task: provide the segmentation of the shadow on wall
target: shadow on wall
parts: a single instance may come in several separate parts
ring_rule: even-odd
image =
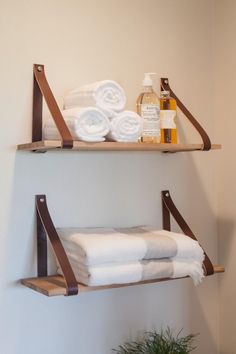
[[[5,247],[5,265],[8,270],[8,285],[12,287],[18,279],[36,275],[36,250],[34,194],[47,194],[48,204],[56,226],[129,226],[147,224],[161,227],[161,190],[168,188],[178,208],[211,258],[216,262],[216,222],[212,205],[213,201],[211,157],[212,152],[206,153],[197,153],[167,154],[126,152],[108,153],[87,153],[53,152],[42,154],[20,152],[16,153],[14,177],[12,188],[12,203],[7,243]],[[109,354],[111,348],[115,347],[142,330],[169,325],[179,329],[183,327],[187,332],[200,332],[198,353],[216,354],[217,350],[218,313],[217,284],[216,277],[205,280],[196,290],[189,279],[167,283],[139,286],[81,295],[77,297],[68,299],[62,298],[53,300],[54,310],[60,309],[65,324],[72,316],[74,325],[63,339],[59,336],[58,353],[65,347],[64,340],[79,340],[83,353],[92,354],[96,346],[98,354]],[[28,291],[29,303],[16,308],[15,317],[24,318],[23,313],[29,307],[33,313],[37,313],[39,322],[48,317],[49,303],[34,293],[27,289],[14,289],[19,293]],[[64,331],[64,325],[59,321],[51,320],[59,333]],[[21,341],[21,335],[26,335],[22,323],[17,330],[19,336],[17,340]],[[97,333],[93,342],[88,341],[88,337],[93,330]],[[31,308],[35,300],[38,306]],[[37,336],[32,328],[32,337]],[[99,322],[99,331],[95,326]],[[178,229],[173,222],[173,229]],[[22,320],[28,323],[29,319]]]
[[[235,237],[236,223],[235,219],[223,218],[218,218],[219,239],[220,257],[220,261],[227,265],[227,260],[231,259],[230,254],[231,254],[233,245],[235,241]],[[223,247],[220,246],[223,245]]]
[[[225,202],[227,205],[223,210],[224,215],[225,214],[230,211],[232,218],[226,217],[219,218],[218,222],[219,230],[219,251],[220,261],[224,264],[226,269],[224,277],[220,277],[219,289],[220,295],[220,331],[221,335],[220,338],[221,342],[220,343],[221,353],[234,353],[236,346],[235,329],[232,325],[235,321],[235,300],[236,296],[235,279],[236,275],[235,262],[236,236],[236,232],[235,210],[232,205],[234,201],[231,195],[229,198],[225,197]],[[221,207],[221,213],[222,211],[222,205]]]

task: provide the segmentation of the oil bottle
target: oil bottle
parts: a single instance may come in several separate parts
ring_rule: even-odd
[[[169,143],[176,144],[177,142],[177,137],[176,116],[177,104],[175,99],[171,97],[170,96],[170,92],[168,91],[161,91],[160,98],[160,115],[161,137],[161,143]]]
[[[143,92],[139,96],[136,102],[137,112],[143,119],[143,127],[140,142],[156,143],[160,143],[161,138],[160,131],[160,105],[159,98],[153,89],[153,83],[150,75],[154,75],[156,73],[145,73],[145,75],[142,84],[143,88]]]

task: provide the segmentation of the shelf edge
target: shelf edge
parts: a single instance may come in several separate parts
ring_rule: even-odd
[[[197,151],[202,151],[203,148],[203,144],[165,144],[143,143],[128,143],[110,142],[88,143],[80,141],[74,141],[72,150],[75,151],[149,151],[172,152]],[[71,150],[69,149],[63,149],[62,144],[60,140],[45,140],[31,143],[21,144],[17,146],[17,151],[37,151],[39,152],[53,150],[60,151]],[[212,150],[221,149],[221,144],[212,144]]]

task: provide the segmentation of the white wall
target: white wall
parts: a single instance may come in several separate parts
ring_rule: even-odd
[[[198,332],[196,353],[216,354],[218,350],[218,308],[217,275],[207,279],[196,289],[190,279],[83,294],[77,297],[47,298],[20,285],[18,279],[36,275],[36,260],[34,194],[46,193],[50,209],[57,226],[126,226],[140,224],[151,224],[161,227],[161,214],[160,191],[169,188],[178,206],[212,259],[217,262],[217,248],[215,212],[216,200],[215,179],[213,165],[218,152],[170,154],[127,152],[101,153],[50,152],[43,155],[16,151],[16,144],[30,141],[31,134],[32,86],[32,63],[45,64],[48,79],[60,106],[67,91],[78,85],[101,79],[111,78],[120,82],[126,90],[129,109],[135,108],[135,100],[141,89],[141,82],[144,72],[155,71],[158,77],[167,76],[175,90],[208,131],[213,139],[212,89],[213,77],[212,56],[213,0],[145,0],[99,0],[16,1],[10,0],[1,4],[0,20],[1,66],[1,117],[0,162],[2,167],[0,193],[0,354],[69,354],[107,354],[124,341],[135,337],[144,330],[169,326],[178,330],[183,327],[185,332]],[[179,128],[183,141],[198,142],[198,137],[180,115]]]
[[[235,307],[236,287],[235,283],[236,269],[235,258],[236,260],[236,226],[235,222],[236,218],[236,193],[235,182],[236,176],[234,152],[236,144],[235,140],[236,118],[235,120],[234,108],[236,77],[235,65],[236,57],[235,33],[236,29],[236,2],[228,0],[224,1],[216,0],[216,32],[215,41],[216,45],[215,68],[215,88],[216,102],[215,106],[216,126],[217,137],[222,141],[223,148],[220,155],[217,172],[219,203],[218,213],[219,237],[219,253],[221,262],[225,263],[226,271],[224,276],[220,278],[220,354],[234,354],[236,350],[235,325],[235,318],[236,314]]]

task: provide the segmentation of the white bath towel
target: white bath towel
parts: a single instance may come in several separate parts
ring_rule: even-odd
[[[168,237],[175,241],[177,245],[177,251],[175,257],[177,259],[194,259],[200,262],[203,262],[204,258],[204,253],[198,242],[187,236],[183,234],[179,233],[172,232],[164,230],[155,230],[155,228],[147,227],[147,229],[153,232],[157,235],[167,236]]]
[[[106,138],[111,141],[124,142],[137,142],[141,134],[142,130],[142,118],[137,114],[135,112],[127,110],[117,114],[113,117],[110,120],[110,130]]]
[[[67,94],[64,100],[64,108],[67,109],[72,108],[78,106],[82,107],[89,106],[93,106],[98,108],[105,112],[105,114],[109,117],[113,116],[114,112],[119,112],[125,109],[126,99],[125,93],[122,87],[116,82],[112,80],[103,80],[79,87],[73,90]]]
[[[167,278],[177,278],[189,276],[191,277],[195,285],[198,285],[202,280],[204,276],[202,265],[198,262],[193,262],[190,260],[172,260],[174,259],[148,260],[124,263],[117,263],[103,264],[96,266],[85,266],[75,262],[69,258],[73,271],[78,282],[90,286],[97,286],[130,283],[148,280]],[[60,267],[58,269],[58,273],[62,274]]]
[[[110,128],[110,124],[109,120],[103,112],[96,108],[92,107],[87,107],[85,108],[74,108],[62,111],[63,117],[74,139],[89,142],[97,142],[104,141],[107,134]],[[52,118],[46,120],[44,127],[43,132],[44,139],[53,140],[60,139],[60,135]]]
[[[77,228],[65,229],[64,228],[58,229],[58,233],[64,246],[66,251],[74,261],[82,263],[85,265],[97,265],[107,263],[124,263],[134,261],[139,261],[145,259],[155,259],[175,257],[175,259],[188,259],[202,263],[204,259],[204,253],[198,242],[185,235],[162,230],[157,230],[152,227],[137,227],[116,229],[108,228],[91,228],[81,229]]]

